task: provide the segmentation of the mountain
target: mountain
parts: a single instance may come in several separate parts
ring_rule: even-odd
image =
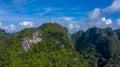
[[[120,28],[118,29],[115,30],[115,31],[118,36],[118,37],[120,41]]]
[[[101,29],[96,27],[92,27],[94,28],[90,28],[86,31],[85,32],[81,31],[81,30],[76,33],[72,34],[74,35],[72,36],[75,44],[75,47],[79,54],[82,54],[84,57],[88,62],[91,66],[92,67],[111,67],[109,66],[114,67],[119,67],[120,65],[119,61],[120,57],[120,46],[119,33],[120,33],[119,29],[114,31],[115,30],[113,30],[110,28]]]
[[[87,67],[88,65],[88,63],[84,60],[82,56],[78,54],[77,53],[75,50],[74,45],[70,36],[67,29],[64,27],[56,23],[46,23],[37,28],[27,28],[23,30],[11,35],[5,40],[1,42],[0,43],[0,67],[80,67]]]
[[[8,34],[4,31],[5,30],[0,29],[0,40],[4,39]]]
[[[0,29],[0,67],[119,67],[120,65],[120,28],[115,30],[111,30],[113,29],[109,28],[110,27],[102,29],[96,27],[90,28],[86,31],[80,30],[71,35],[66,28],[56,23],[50,22],[48,23],[46,23],[37,28],[27,28],[21,31],[19,31],[13,34],[9,34],[5,32],[6,31]]]

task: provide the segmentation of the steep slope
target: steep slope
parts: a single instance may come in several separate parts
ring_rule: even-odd
[[[68,67],[79,66],[83,67],[88,63],[85,63],[83,59],[77,55],[78,54],[74,51],[73,46],[73,44],[71,40],[67,30],[62,26],[56,23],[48,23],[44,24],[37,29],[40,29],[42,34],[42,35],[41,39],[42,37],[42,41],[37,44],[38,45],[32,46],[32,51],[31,49],[30,53],[34,53],[37,54],[36,57],[39,57],[38,61],[41,60],[41,62],[36,62],[39,63],[42,65],[43,65],[43,67],[47,66],[48,67],[55,67],[53,66],[60,67]]]
[[[6,38],[9,34],[7,34],[4,30],[0,29],[0,40],[2,40]]]
[[[31,28],[25,29],[11,36],[9,41],[7,42],[1,42],[0,45],[0,67],[80,67],[87,67],[88,65],[86,61],[78,54],[77,53],[74,49],[74,47],[71,39],[66,28],[56,23],[48,23],[44,24],[38,28]]]
[[[118,29],[115,30],[115,31],[118,36],[118,37],[120,41],[120,28]]]
[[[81,35],[76,36],[75,37],[79,37],[80,38],[76,38],[75,45],[76,50],[81,54],[83,55],[86,60],[88,60],[88,61],[91,66],[92,67],[103,67],[107,65],[108,63],[108,62],[112,64],[112,63],[116,65],[112,65],[116,67],[119,66],[119,61],[117,60],[114,62],[115,61],[110,61],[116,58],[118,59],[118,58],[120,55],[120,42],[117,35],[115,31],[110,28],[101,29],[99,28],[93,27],[95,28],[91,28],[86,31]],[[76,33],[72,36],[73,38],[75,34],[76,35],[80,32],[80,31],[77,33]],[[112,66],[111,64],[110,66]]]

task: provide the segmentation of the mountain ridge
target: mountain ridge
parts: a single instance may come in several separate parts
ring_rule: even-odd
[[[119,64],[120,55],[119,50],[120,52],[120,38],[119,40],[120,29],[112,30],[110,27],[102,29],[96,27],[90,28],[86,31],[80,30],[77,32],[76,32],[71,36],[67,29],[61,25],[56,23],[46,23],[37,28],[27,28],[23,30],[13,34],[8,34],[4,32],[6,31],[1,30],[0,32],[1,34],[0,35],[2,39],[0,39],[0,66],[5,67],[14,67],[18,66],[23,67],[47,67],[111,67],[119,67],[120,63]],[[5,34],[5,36],[2,35]]]
[[[67,30],[62,26],[56,23],[47,23],[37,28],[28,28],[16,33],[12,35],[11,34],[10,40],[7,41],[9,42],[5,42],[5,40],[1,42],[0,43],[0,49],[2,52],[0,51],[0,57],[4,60],[0,60],[1,63],[0,66],[5,67],[14,67],[18,66],[23,67],[42,67],[71,67],[76,66],[76,67],[80,66],[83,67],[88,66],[87,62],[78,54],[77,53],[73,47],[74,46],[71,39],[69,34]],[[5,49],[3,48],[7,48],[7,50]]]

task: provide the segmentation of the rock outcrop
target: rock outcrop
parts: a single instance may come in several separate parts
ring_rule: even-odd
[[[22,45],[25,51],[28,51],[29,50],[31,45],[33,44],[37,44],[37,43],[42,41],[41,34],[41,32],[37,31],[34,33],[33,33],[31,38],[29,37],[25,37],[23,40]]]

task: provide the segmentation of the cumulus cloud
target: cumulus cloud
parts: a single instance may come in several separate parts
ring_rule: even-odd
[[[103,28],[103,27],[108,27],[108,26],[114,28],[114,27],[119,25],[120,26],[120,20],[117,20],[117,24],[116,23],[113,23],[113,21],[110,19],[110,16],[108,17],[107,15],[112,15],[112,14],[117,13],[117,14],[120,13],[120,0],[113,0],[113,3],[105,8],[102,9],[101,8],[96,8],[90,12],[90,14],[89,15],[88,18],[86,19],[86,21],[82,21],[86,23],[87,26],[90,27],[96,26],[96,27],[102,27]],[[90,24],[88,25],[88,24]],[[106,18],[107,17],[107,18]],[[87,21],[87,22],[86,21]],[[115,22],[115,21],[114,22]],[[112,24],[112,25],[111,25]]]
[[[102,9],[98,8],[96,8],[92,11],[90,12],[89,16],[88,20],[89,18],[89,21],[93,20],[91,21],[98,20],[104,16],[107,16],[108,14],[119,13],[120,13],[120,0],[114,0],[112,4],[111,5],[107,7]],[[110,23],[111,19],[108,19],[108,20]],[[109,24],[109,23],[108,23],[108,24]]]
[[[95,8],[90,14],[90,19],[96,19],[98,17],[106,16],[106,15],[118,12],[119,14],[120,12],[120,0],[114,0],[112,4],[111,5],[107,7],[102,9],[98,8]]]
[[[10,28],[8,26],[4,26],[1,21],[0,24],[0,28],[4,30],[8,30]]]
[[[12,31],[16,30],[16,26],[14,24],[10,24],[12,25],[9,25],[10,30]]]
[[[108,24],[108,25],[112,23],[112,20],[111,19],[107,19],[104,17],[102,17],[101,20],[103,22],[106,24]]]
[[[79,29],[80,27],[80,25],[75,24],[71,23],[67,26],[71,29]]]
[[[68,28],[70,33],[74,33],[74,32],[79,30],[80,28],[80,27],[79,23],[75,24],[74,23],[70,23],[69,25],[68,23]]]
[[[90,13],[89,18],[89,20],[94,20],[98,18],[99,18],[99,17],[101,13],[101,9],[97,8],[96,8]]]
[[[7,25],[3,25],[1,21],[0,23],[0,28],[8,32],[16,32],[17,31],[17,27],[13,24]]]
[[[74,27],[72,23],[68,25],[70,29],[73,29]]]
[[[5,30],[5,31],[10,33],[15,32],[19,30],[21,30],[25,28],[29,28],[33,26],[33,22],[21,22],[19,27],[18,25],[18,27],[13,24],[7,25],[3,25],[2,21],[1,23],[0,21],[0,28],[4,30]],[[21,27],[20,28],[20,26],[21,26]]]
[[[112,4],[104,9],[103,8],[103,13],[106,14],[107,12],[107,14],[111,13],[120,12],[120,0],[114,0]]]
[[[23,27],[33,27],[33,22],[28,22],[24,21],[19,24]]]

